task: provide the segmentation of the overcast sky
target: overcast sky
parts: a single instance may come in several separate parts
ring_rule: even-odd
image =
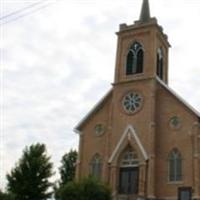
[[[5,187],[5,176],[20,157],[25,146],[38,142],[45,143],[56,167],[60,165],[60,160],[63,154],[71,149],[78,147],[78,136],[72,131],[75,126],[110,88],[113,81],[117,38],[115,34],[120,23],[132,24],[139,16],[142,0],[42,0],[1,0],[1,108],[0,163],[0,188]],[[199,60],[200,32],[200,0],[150,0],[151,14],[157,17],[159,24],[163,26],[164,32],[168,34],[169,40],[172,46],[170,50],[169,75],[169,85],[198,111],[200,111],[200,64]]]

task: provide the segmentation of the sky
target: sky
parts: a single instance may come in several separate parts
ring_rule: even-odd
[[[71,149],[78,149],[78,135],[73,132],[74,127],[91,109],[111,87],[114,77],[117,37],[115,33],[119,30],[119,24],[124,23],[131,24],[139,17],[142,0],[136,0],[38,0],[1,0],[0,20],[1,32],[1,40],[0,44],[1,50],[1,89],[0,104],[1,108],[0,123],[0,189],[5,188],[6,184],[5,176],[20,158],[24,147],[38,142],[45,143],[54,163],[55,172],[60,165],[61,157]],[[151,15],[156,17],[167,35],[172,46],[170,50],[169,61],[169,86],[181,96],[198,111],[200,111],[200,67],[199,59],[200,33],[200,0],[150,0]],[[58,179],[58,172],[54,178]]]

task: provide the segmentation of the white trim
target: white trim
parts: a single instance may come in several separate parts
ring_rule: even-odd
[[[130,133],[131,133],[139,147],[145,160],[148,160],[148,156],[139,138],[136,133],[135,129],[131,126],[133,125],[128,125],[119,141],[111,156],[112,157],[110,157],[108,162],[111,163],[115,157],[117,153],[119,150],[119,149],[126,137],[130,137],[129,134]]]
[[[158,77],[156,77],[156,80],[166,89],[172,94],[180,101],[188,108],[196,115],[199,117],[200,117],[200,112],[199,112],[190,105],[188,104],[190,103],[188,103],[179,95],[167,85]]]
[[[86,115],[85,116],[76,126],[73,130],[75,131],[73,132],[80,134],[80,132],[79,128],[90,116],[91,115],[93,114],[104,101],[109,95],[112,91],[114,89],[112,88],[106,93],[107,94],[103,96],[100,100],[93,108],[94,109],[91,109],[89,113]]]
[[[77,129],[74,128],[73,131],[77,134],[81,135],[83,133]]]

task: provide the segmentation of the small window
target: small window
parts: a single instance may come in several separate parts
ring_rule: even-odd
[[[140,43],[136,42],[131,46],[131,47],[128,52],[126,64],[126,75],[129,75],[141,73],[143,72],[143,60],[144,54],[143,49]]]
[[[157,52],[157,75],[162,81],[163,79],[163,75],[164,77],[163,73],[164,69],[163,71],[163,52],[161,48],[159,48]]]
[[[101,158],[99,154],[96,154],[92,159],[90,164],[91,166],[91,172],[90,174],[94,177],[100,179],[101,175],[101,169],[102,163]]]
[[[174,149],[174,151],[173,149],[169,155],[169,181],[174,182],[183,180],[182,179],[182,158],[180,152],[176,149]]]

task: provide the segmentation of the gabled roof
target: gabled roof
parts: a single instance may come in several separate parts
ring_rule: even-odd
[[[81,128],[92,115],[99,110],[99,109],[105,102],[112,93],[113,89],[112,87],[106,94],[93,108],[77,125],[74,129],[75,132],[80,134],[80,130]],[[158,77],[156,77],[157,82],[161,85],[170,93],[184,105],[193,113],[200,119],[200,112],[199,112],[195,109],[188,103],[179,95],[172,89],[167,85]]]
[[[174,96],[183,104],[198,117],[200,118],[200,112],[199,112],[195,109],[188,103],[179,95],[167,85],[158,77],[155,79],[170,93]]]
[[[128,125],[121,137],[113,152],[110,157],[108,162],[111,163],[116,156],[120,148],[120,147],[124,141],[125,140],[131,136],[133,137],[136,142],[136,143],[138,146],[145,160],[148,160],[148,155],[138,136],[135,130],[132,126],[133,125]],[[129,135],[130,134],[132,135]]]
[[[74,129],[75,132],[79,134],[80,134],[80,130],[81,128],[92,115],[99,110],[99,109],[105,102],[112,93],[113,89],[112,87],[106,94],[93,108],[84,118],[80,121]]]

